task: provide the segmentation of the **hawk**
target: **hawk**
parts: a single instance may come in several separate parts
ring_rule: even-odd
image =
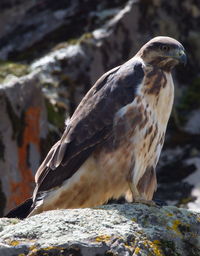
[[[184,48],[181,43],[170,37],[158,36],[148,42],[139,50],[135,56],[123,64],[105,73],[93,86],[82,100],[69,121],[61,138],[51,149],[35,175],[36,186],[32,198],[9,213],[6,217],[17,217],[22,218],[40,213],[44,211],[56,209],[93,207],[103,204],[112,198],[116,199],[122,196],[137,202],[146,202],[151,201],[157,186],[155,169],[159,158],[164,141],[166,129],[173,103],[174,95],[174,86],[171,71],[179,62],[186,63],[186,56]]]

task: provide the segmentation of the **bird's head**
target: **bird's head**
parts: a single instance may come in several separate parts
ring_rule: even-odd
[[[185,52],[185,50],[181,43],[174,39],[170,37],[159,36],[152,39],[143,46],[137,54],[137,55],[141,57],[146,64],[155,66],[162,69],[166,71],[171,71],[177,64],[181,63],[186,64],[187,58]]]

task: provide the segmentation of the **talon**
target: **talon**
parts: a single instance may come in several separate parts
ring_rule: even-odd
[[[134,199],[134,203],[139,203],[144,204],[148,206],[157,206],[155,202],[151,200],[140,199],[136,199],[135,201]]]

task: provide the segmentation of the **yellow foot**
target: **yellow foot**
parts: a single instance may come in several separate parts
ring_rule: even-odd
[[[155,202],[151,200],[140,199],[136,199],[132,202],[135,203],[139,203],[144,204],[150,206],[157,206]]]

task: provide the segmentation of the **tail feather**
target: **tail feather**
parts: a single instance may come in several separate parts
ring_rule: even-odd
[[[15,208],[14,208],[7,213],[4,217],[11,218],[16,218],[23,219],[27,217],[31,211],[31,207],[33,203],[33,199],[31,198],[28,199],[19,205]]]

